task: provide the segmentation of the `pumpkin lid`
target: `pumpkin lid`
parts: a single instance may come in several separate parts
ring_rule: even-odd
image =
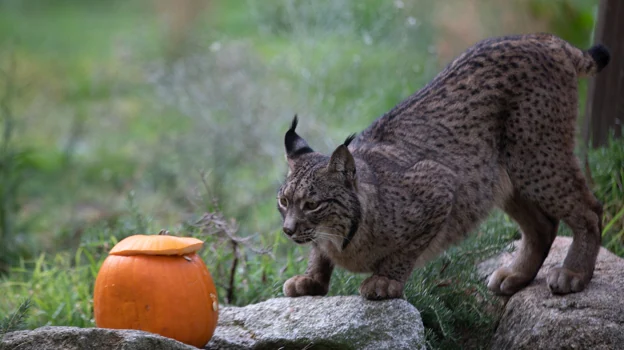
[[[136,255],[181,255],[193,253],[201,249],[204,241],[190,237],[182,237],[166,235],[134,235],[125,238],[116,244],[109,253],[111,255],[127,256]]]

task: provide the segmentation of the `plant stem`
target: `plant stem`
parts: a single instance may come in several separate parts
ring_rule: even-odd
[[[233,259],[230,271],[229,282],[227,290],[227,300],[229,304],[233,304],[235,298],[234,291],[235,276],[238,263],[239,259],[238,248],[238,244],[235,240],[231,240],[233,255]]]

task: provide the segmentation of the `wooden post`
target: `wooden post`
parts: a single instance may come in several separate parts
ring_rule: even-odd
[[[608,47],[611,54],[610,63],[595,77],[590,79],[585,114],[585,124],[583,130],[583,137],[586,145],[596,148],[606,144],[610,130],[614,130],[616,137],[622,137],[622,122],[624,122],[624,0],[600,0],[598,16],[594,37],[594,42],[603,44]]]

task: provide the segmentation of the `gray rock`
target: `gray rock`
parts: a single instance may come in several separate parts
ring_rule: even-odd
[[[593,279],[584,291],[563,296],[552,296],[546,284],[546,276],[549,269],[562,263],[572,239],[568,237],[558,237],[555,241],[548,257],[534,282],[526,288],[517,293],[509,299],[491,344],[493,349],[624,349],[624,260],[601,247]],[[482,273],[491,273],[494,268],[511,261],[511,254],[506,253],[492,261],[480,265]]]
[[[107,350],[111,349],[120,350],[186,350],[197,349],[175,340],[147,332],[132,330],[117,330],[98,328],[87,328],[47,326],[28,331],[17,331],[6,334],[0,346],[1,350],[24,350],[61,349],[65,350],[90,349]]]
[[[355,349],[424,349],[424,329],[419,312],[405,300],[368,301],[358,296],[339,296],[331,297],[276,298],[244,307],[225,307],[220,310],[219,322],[214,335],[206,349],[338,349],[344,350]]]

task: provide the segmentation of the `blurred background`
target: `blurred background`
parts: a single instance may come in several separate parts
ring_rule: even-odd
[[[133,0],[0,0],[0,244],[0,274],[5,275],[3,286],[16,294],[0,305],[0,314],[17,306],[20,295],[37,295],[36,270],[56,267],[68,271],[87,262],[84,296],[89,294],[99,260],[117,239],[133,233],[156,233],[163,227],[175,232],[201,232],[221,236],[229,254],[218,245],[207,252],[208,260],[225,253],[230,265],[214,268],[216,275],[240,268],[246,258],[241,249],[269,249],[271,261],[302,248],[277,248],[280,238],[280,218],[275,206],[275,193],[286,172],[282,139],[295,112],[300,116],[300,133],[318,151],[329,152],[350,133],[357,132],[434,77],[455,55],[487,36],[544,31],[552,32],[582,48],[590,47],[598,6],[598,0],[317,0]],[[74,313],[75,298],[48,306],[41,297],[38,324],[70,322],[53,320],[54,312],[65,308]],[[582,81],[579,126],[583,121],[587,81]],[[91,323],[88,304],[83,314],[71,316]],[[257,279],[265,283],[267,271],[260,269]],[[268,295],[279,289],[281,274]],[[241,304],[263,297],[238,299]]]
[[[597,1],[497,0],[444,1],[406,0],[387,1],[363,0],[302,1],[296,0],[175,0],[136,1],[56,0],[4,0],[0,2],[0,55],[2,111],[1,186],[2,269],[18,256],[29,256],[41,251],[53,251],[76,243],[85,228],[103,221],[114,221],[132,206],[165,228],[193,218],[207,206],[217,205],[228,216],[236,219],[245,235],[279,229],[279,215],[275,209],[275,192],[285,173],[282,138],[295,112],[300,115],[300,131],[317,150],[328,152],[348,134],[364,129],[369,123],[429,81],[451,59],[473,43],[488,36],[551,30],[583,48],[590,44]]]

